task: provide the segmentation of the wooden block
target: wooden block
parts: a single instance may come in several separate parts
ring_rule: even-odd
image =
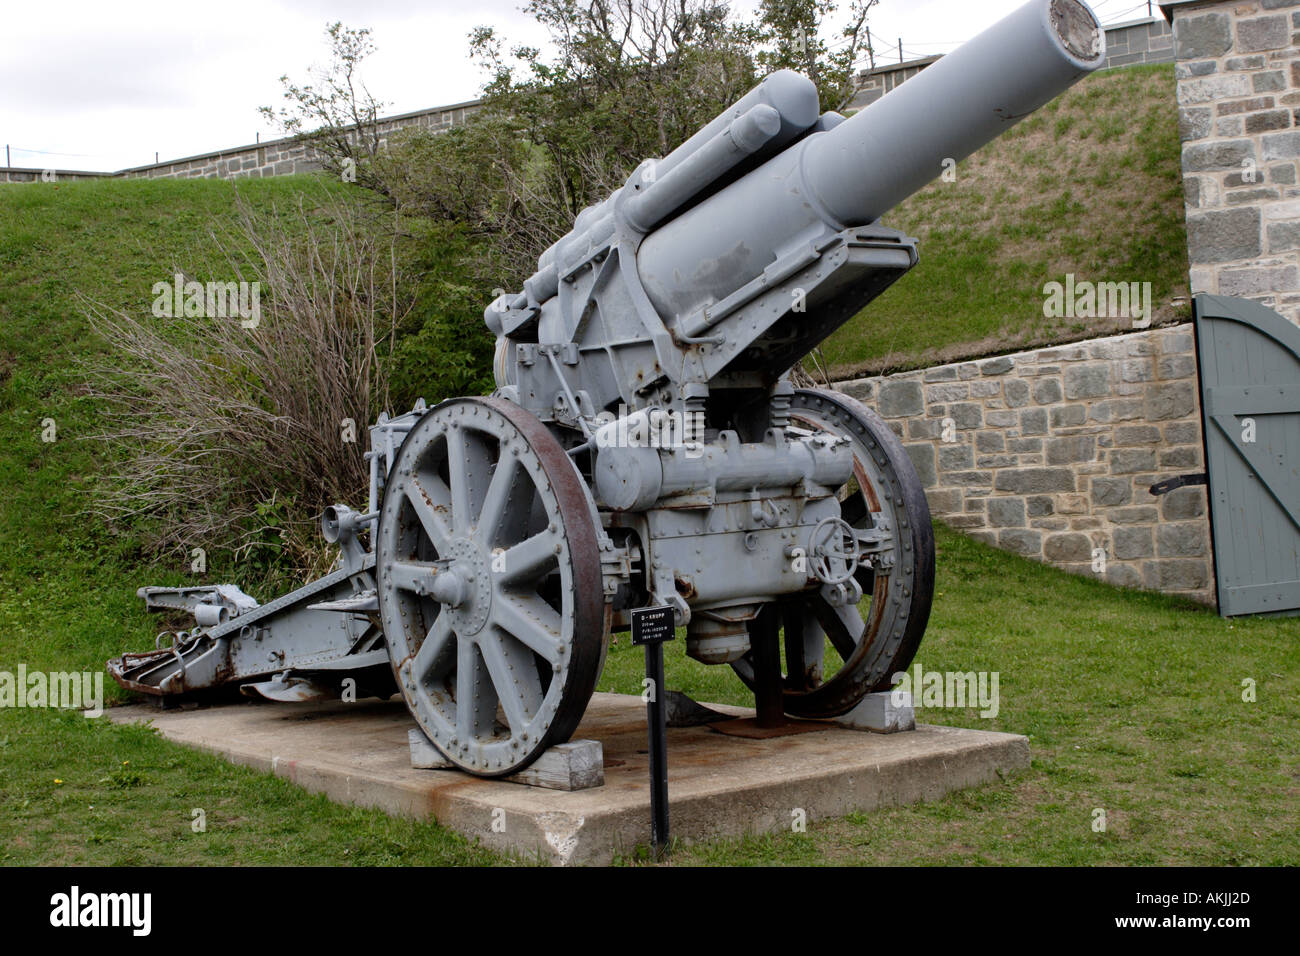
[[[555,790],[574,791],[604,786],[603,747],[597,740],[577,740],[554,746],[541,755],[533,764],[518,773],[502,778],[502,781]],[[412,767],[418,769],[456,769],[454,764],[442,755],[419,728],[411,728],[408,733]]]
[[[411,766],[416,769],[451,769],[454,765],[437,749],[419,727],[408,730],[408,738],[411,755]]]
[[[848,713],[838,718],[833,722],[850,729],[871,731],[877,733],[893,733],[914,730],[916,726],[913,703],[910,693],[889,691],[868,694]]]
[[[576,740],[551,747],[526,769],[503,779],[513,782],[554,790],[575,791],[604,786],[603,749],[600,742],[592,740]]]

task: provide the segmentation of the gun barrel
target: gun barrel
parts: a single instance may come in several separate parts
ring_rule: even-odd
[[[790,251],[833,232],[871,223],[942,173],[946,164],[964,159],[1105,63],[1105,37],[1098,20],[1082,0],[1033,0],[829,132],[813,134],[648,236],[638,251],[639,273],[654,306],[666,318],[685,316],[726,297]]]
[[[615,231],[614,210],[627,190],[626,213],[633,227],[645,230],[667,217],[727,170],[754,155],[773,155],[818,123],[819,100],[816,86],[806,77],[785,69],[768,74],[756,87],[662,159],[642,164],[623,188],[579,214],[571,231],[541,254],[537,271],[525,284],[526,297],[540,304],[557,294],[562,271],[572,257],[580,258],[593,246],[608,238]],[[494,333],[500,330],[500,313],[493,304],[485,312],[485,320]]]

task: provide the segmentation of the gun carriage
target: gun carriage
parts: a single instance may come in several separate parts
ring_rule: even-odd
[[[851,118],[822,112],[812,81],[791,71],[776,72],[667,156],[643,163],[614,195],[579,214],[571,231],[545,252],[522,290],[491,303],[484,319],[497,338],[493,396],[455,399],[377,424],[371,434],[371,502],[366,514],[330,508],[322,529],[343,551],[336,572],[264,607],[217,589],[142,590],[151,603],[191,604],[200,627],[155,653],[109,662],[121,683],[164,698],[237,681],[278,700],[335,692],[342,675],[361,675],[376,694],[400,690],[418,724],[451,762],[482,777],[514,773],[575,731],[600,675],[610,634],[629,627],[634,608],[670,605],[695,660],[727,666],[784,714],[819,719],[842,715],[909,665],[926,628],[934,587],[934,542],[923,487],[897,435],[872,411],[842,393],[793,386],[790,371],[824,339],[918,264],[917,241],[879,222],[891,208],[1104,63],[1104,32],[1080,0],[1034,0]]]

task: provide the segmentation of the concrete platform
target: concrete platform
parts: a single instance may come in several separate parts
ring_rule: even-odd
[[[604,748],[606,785],[585,791],[564,792],[478,779],[457,771],[412,769],[407,733],[414,724],[401,701],[312,704],[247,703],[185,711],[160,711],[146,704],[108,710],[113,721],[151,722],[167,739],[219,754],[236,763],[271,772],[336,800],[422,818],[430,816],[488,847],[538,856],[555,864],[604,864],[649,842],[649,802],[645,708],[639,697],[596,693],[576,737],[599,740]],[[690,841],[790,829],[797,808],[812,822],[885,806],[935,800],[950,792],[996,779],[999,773],[1029,766],[1028,740],[1022,736],[919,724],[915,731],[884,735],[829,726],[823,731],[762,741],[725,736],[703,727],[668,730],[671,833],[675,839]],[[740,717],[753,714],[743,708],[709,705]]]

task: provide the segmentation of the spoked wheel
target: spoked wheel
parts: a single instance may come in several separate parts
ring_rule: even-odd
[[[891,675],[906,669],[913,659],[928,623],[934,584],[934,542],[929,510],[918,475],[899,440],[879,416],[852,398],[833,392],[812,389],[795,391],[790,417],[794,425],[841,435],[853,442],[854,476],[839,492],[842,518],[857,531],[876,530],[885,547],[875,549],[875,565],[863,560],[852,575],[862,590],[863,603],[835,607],[824,589],[793,595],[762,609],[768,620],[750,623],[751,637],[757,637],[775,615],[784,652],[783,703],[787,714],[808,718],[827,718],[846,713],[868,693],[889,688]],[[753,651],[731,665],[746,684],[754,687]]]
[[[600,674],[607,630],[596,527],[586,491],[561,445],[533,415],[502,399],[449,400],[429,412],[410,432],[396,457],[379,513],[376,571],[380,614],[396,679],[414,718],[440,751],[461,768],[481,776],[503,776],[526,767],[551,745],[567,741],[578,725]]]

